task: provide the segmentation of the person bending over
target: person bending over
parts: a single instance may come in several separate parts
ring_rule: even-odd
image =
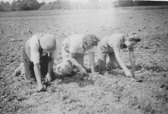
[[[110,36],[104,37],[106,38],[101,39],[99,45],[97,47],[97,56],[98,54],[97,63],[97,70],[101,72],[101,71],[118,67],[119,66],[123,69],[126,76],[133,77],[133,73],[135,70],[135,62],[134,49],[134,45],[141,41],[135,34],[133,35],[129,35],[117,33],[115,33]],[[120,55],[120,49],[126,49],[127,47],[129,54],[129,59],[131,66],[132,70],[132,74],[131,72],[125,65],[123,61],[121,60]],[[106,61],[108,55],[109,59],[109,62]]]
[[[37,87],[37,91],[41,91],[46,89],[45,85],[43,85],[42,80],[43,77],[46,76],[46,81],[51,81],[52,77],[51,76],[53,72],[53,65],[55,56],[56,46],[56,40],[55,36],[54,36],[50,34],[40,33],[36,33],[38,34],[34,34],[31,38],[28,39],[24,45],[23,50],[22,56],[23,58],[24,69],[25,73],[25,77],[26,81],[31,81],[35,79],[36,80],[38,85]]]
[[[78,71],[82,74],[87,74],[87,72],[84,66],[84,55],[85,55],[87,51],[89,55],[89,61],[91,69],[92,74],[94,71],[95,73],[95,68],[94,53],[94,49],[96,45],[97,47],[99,40],[94,34],[85,34],[87,35],[81,34],[75,34],[71,36],[70,36],[63,41],[62,44],[62,53],[63,63],[70,63],[66,61],[70,61],[72,65],[70,66],[74,66],[77,70]],[[61,65],[65,66],[67,65],[63,64]],[[64,71],[62,67],[61,69],[63,71]]]

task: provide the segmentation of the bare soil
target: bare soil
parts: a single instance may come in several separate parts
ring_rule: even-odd
[[[68,114],[168,114],[168,8],[142,7],[143,8],[134,7],[132,8],[119,8],[108,10],[75,10],[69,11],[65,10],[43,11],[13,12],[1,12],[0,15],[0,78],[0,113],[3,114]],[[135,50],[136,58],[136,69],[135,76],[136,80],[133,80],[128,77],[125,77],[123,71],[120,69],[116,69],[110,73],[105,73],[104,75],[96,74],[90,74],[87,79],[83,79],[79,76],[75,75],[68,77],[56,77],[47,88],[47,91],[37,93],[35,90],[36,84],[29,84],[24,81],[23,75],[15,76],[12,75],[14,71],[19,65],[21,62],[21,51],[24,43],[32,34],[39,32],[55,34],[58,42],[58,54],[56,63],[61,62],[60,44],[65,37],[75,33],[95,33],[100,39],[115,32],[130,33],[135,33],[139,34],[142,41],[137,46]],[[127,50],[123,50],[121,55],[125,64],[129,66]],[[87,56],[85,60],[87,67]]]

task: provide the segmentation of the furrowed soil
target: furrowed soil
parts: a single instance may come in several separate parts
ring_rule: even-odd
[[[0,78],[0,113],[3,114],[168,114],[168,9],[164,7],[135,7],[131,8],[117,8],[109,10],[75,10],[69,11],[65,10],[43,11],[13,12],[1,12],[0,15]],[[95,33],[100,39],[115,32],[128,33],[137,33],[142,40],[135,48],[136,65],[135,80],[125,76],[122,69],[115,69],[110,73],[106,72],[103,76],[97,73],[91,74],[90,73],[88,78],[82,80],[81,76],[76,75],[64,77],[56,77],[47,88],[46,92],[36,92],[36,83],[31,84],[25,83],[23,75],[13,76],[14,71],[22,61],[21,58],[21,52],[24,43],[32,34],[42,32],[54,34],[56,36],[58,44],[58,52],[55,65],[62,61],[60,46],[63,39],[72,34],[85,33]],[[129,66],[127,50],[121,50],[121,57],[125,64]],[[86,55],[85,64],[88,67],[88,61]]]

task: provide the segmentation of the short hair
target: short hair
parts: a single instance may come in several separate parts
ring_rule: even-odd
[[[127,34],[123,35],[122,42],[123,42],[121,46],[121,49],[126,48],[130,48],[131,45],[131,47],[133,46],[142,40],[139,38],[139,36],[135,33],[131,34]],[[127,40],[129,43],[129,45],[126,44]]]
[[[132,42],[140,42],[141,40],[138,35],[134,33],[135,34],[132,34],[128,36],[128,40]]]
[[[92,46],[97,46],[99,41],[100,41],[96,35],[92,34],[86,34],[88,35],[84,35],[83,40],[83,44],[85,47]]]

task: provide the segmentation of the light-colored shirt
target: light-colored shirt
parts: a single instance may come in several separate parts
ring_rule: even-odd
[[[123,34],[116,33],[110,36],[105,37],[102,39],[100,41],[97,47],[97,52],[104,53],[112,53],[115,51],[112,49],[117,48],[119,48],[122,42],[123,38]]]
[[[83,39],[84,35],[82,34],[76,34],[71,36],[70,36],[63,41],[62,45],[62,49],[68,53],[83,54],[85,54],[86,51],[89,52],[94,52],[95,51],[95,47],[91,48],[92,49],[86,50],[84,49],[83,44]]]
[[[77,35],[73,35],[67,38],[63,41],[63,46],[66,48],[64,48],[67,52],[72,53],[79,54],[83,54],[84,53],[84,49],[82,45],[83,39],[83,35],[81,34]]]
[[[44,39],[44,37],[46,38],[50,37],[54,37],[54,36],[50,34],[40,33],[36,33],[38,34],[34,34],[31,38],[28,39],[25,45],[25,51],[31,62],[32,61],[35,65],[35,63],[39,63],[40,61],[40,53],[39,51],[41,47],[40,44],[39,40],[43,37]],[[50,57],[54,59],[56,55],[56,50],[52,50],[51,53],[47,53]],[[43,56],[43,53],[42,54]]]

